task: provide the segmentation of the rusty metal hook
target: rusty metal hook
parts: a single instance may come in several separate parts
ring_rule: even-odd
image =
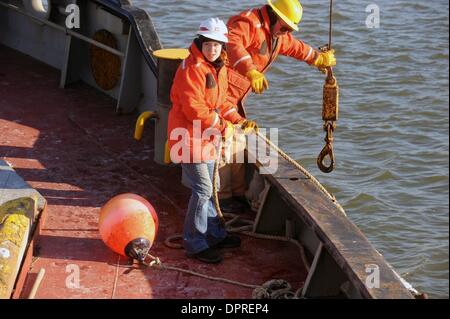
[[[332,144],[333,140],[333,131],[335,127],[335,123],[329,123],[329,122],[324,124],[324,130],[326,130],[326,135],[325,140],[326,144],[320,153],[317,159],[317,164],[320,170],[325,173],[329,173],[333,171],[335,167],[335,160],[333,146]],[[328,155],[330,159],[330,164],[331,165],[327,166],[324,164],[325,159]]]
[[[326,144],[325,146],[320,153],[317,160],[317,163],[320,170],[325,173],[329,173],[333,171],[335,167],[335,160],[333,148],[331,144]],[[330,164],[331,165],[327,166],[323,163],[327,155],[330,157]]]

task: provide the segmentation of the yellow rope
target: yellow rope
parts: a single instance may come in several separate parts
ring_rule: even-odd
[[[218,192],[217,188],[219,173],[219,166],[222,155],[222,141],[220,141],[218,146],[217,148],[217,152],[218,152],[216,160],[214,164],[213,181],[213,195],[214,203],[217,214],[219,218],[225,226],[225,222],[223,214],[221,210],[218,196]]]

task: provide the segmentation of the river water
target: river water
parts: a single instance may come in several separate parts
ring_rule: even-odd
[[[334,194],[345,209],[349,217],[364,233],[376,248],[397,271],[418,290],[428,293],[431,298],[448,298],[449,294],[449,92],[449,8],[446,0],[423,1],[415,0],[390,0],[368,1],[335,1],[332,45],[335,49],[338,63],[335,70],[340,87],[340,116],[335,136],[336,170],[330,174],[321,173],[314,162],[324,143],[321,116],[323,75],[306,64],[287,57],[280,57],[267,74],[271,88],[261,96],[251,95],[247,100],[248,117],[255,120],[263,127],[279,128],[279,145],[317,178]],[[215,15],[226,21],[233,14],[262,5],[266,1],[196,1],[134,0],[133,4],[144,7],[150,14],[165,48],[189,46],[201,20]],[[328,0],[305,0],[303,19],[295,36],[315,47],[328,43]],[[371,18],[379,8],[379,27]]]

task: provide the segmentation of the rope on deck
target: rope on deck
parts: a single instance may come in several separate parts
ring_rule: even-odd
[[[220,277],[211,276],[177,267],[163,264],[159,258],[148,254],[151,259],[150,263],[142,263],[146,266],[163,270],[170,270],[177,271],[204,278],[210,280],[232,284],[253,289],[252,295],[253,299],[289,299],[300,298],[300,294],[303,287],[300,287],[297,291],[293,292],[289,283],[282,279],[273,279],[268,281],[262,285],[257,285],[249,284]],[[225,222],[227,232],[239,233],[251,237],[261,239],[274,240],[293,243],[298,247],[305,268],[309,273],[310,267],[308,262],[302,245],[297,240],[288,237],[258,234],[250,230],[253,228],[253,221],[242,219],[238,214],[223,214],[224,222],[226,217],[231,219]],[[176,234],[166,238],[164,244],[170,248],[180,249],[184,248],[181,243],[175,243],[173,242],[182,240],[182,234]],[[241,226],[233,227],[235,223]]]
[[[269,280],[262,285],[254,285],[219,277],[211,276],[173,266],[163,264],[159,258],[148,254],[151,259],[150,263],[142,262],[143,265],[151,268],[155,268],[161,270],[169,270],[181,272],[196,276],[210,280],[217,281],[253,289],[252,296],[253,299],[299,299],[303,286],[298,288],[294,293],[290,284],[286,281],[282,279]]]
[[[177,267],[163,264],[159,258],[148,254],[148,256],[153,260],[149,263],[142,263],[145,265],[152,268],[156,268],[162,270],[171,270],[181,272],[200,277],[211,280],[218,281],[231,284],[238,285],[243,287],[255,289],[255,288],[259,288],[262,286],[256,285],[248,284],[224,278],[212,276],[207,275],[193,271]]]
[[[262,285],[254,285],[219,277],[210,276],[181,268],[168,265],[163,265],[159,258],[149,255],[153,260],[148,264],[143,264],[153,268],[164,269],[182,272],[207,279],[241,286],[254,289],[253,294],[253,298],[261,299],[262,298],[297,298],[301,288],[295,293],[289,292],[290,286],[285,280],[271,280]],[[252,223],[238,228],[232,228],[231,225],[240,219],[235,217],[227,223],[227,231],[240,233],[255,238],[284,241],[293,243],[299,248],[302,260],[308,272],[310,267],[309,266],[304,251],[303,247],[297,240],[287,237],[257,234],[248,230],[252,227]],[[99,146],[101,150],[107,154],[128,170],[140,175],[141,179],[143,176],[115,156],[94,136],[74,120],[72,113],[68,117],[70,121],[77,127],[92,141]],[[257,134],[262,138],[284,158],[298,168],[322,189],[345,214],[342,208],[336,201],[317,180],[302,167],[269,140],[258,133]],[[114,298],[117,287],[119,272],[120,254],[117,263],[111,299]],[[179,239],[181,235],[174,235],[165,240],[165,244],[172,248],[182,248],[178,245],[171,242],[175,239]],[[155,188],[154,190],[174,207],[179,211],[180,207],[164,194]],[[218,204],[217,190],[214,191],[216,210],[218,207],[218,215],[223,218],[220,208]],[[216,163],[215,172],[214,176],[216,177],[218,173],[218,163]],[[213,188],[216,188],[216,179],[213,180]],[[282,288],[274,288],[274,284],[278,286]],[[286,284],[280,284],[280,282],[286,282]]]

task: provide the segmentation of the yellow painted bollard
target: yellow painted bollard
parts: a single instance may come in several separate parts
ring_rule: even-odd
[[[134,138],[139,141],[142,137],[144,126],[146,121],[151,118],[156,118],[155,137],[155,154],[154,159],[157,163],[166,165],[171,163],[167,140],[167,128],[168,114],[171,107],[170,92],[175,74],[181,61],[189,56],[189,50],[185,49],[161,49],[153,52],[153,55],[158,59],[157,106],[157,112],[152,112],[148,111],[141,114],[136,123]]]
[[[164,160],[165,164],[170,164],[171,162],[170,153],[169,144],[168,146],[168,141],[166,141],[165,146],[165,153]]]
[[[167,130],[168,114],[171,108],[170,92],[175,74],[181,62],[189,56],[189,50],[185,49],[163,49],[154,52],[153,54],[158,60],[158,78],[157,109],[158,119],[156,123],[155,136],[155,162],[166,165],[170,163],[170,151],[167,144],[168,139]]]
[[[36,200],[29,197],[24,197],[8,201],[0,206],[0,299],[9,299],[11,296],[18,273],[19,273],[21,264],[29,238],[31,224],[34,216],[37,209]]]
[[[145,123],[148,119],[157,117],[156,116],[156,113],[148,111],[144,112],[139,116],[139,117],[136,123],[135,130],[134,138],[139,141],[142,137]]]

